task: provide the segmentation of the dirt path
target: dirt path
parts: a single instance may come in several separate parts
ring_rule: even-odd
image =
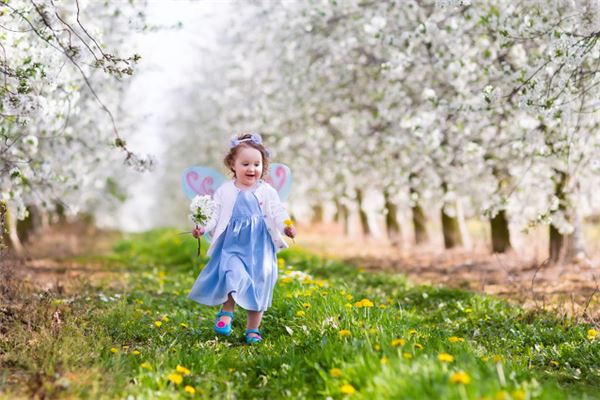
[[[0,267],[3,276],[20,284],[37,289],[55,291],[61,294],[80,288],[84,282],[114,282],[118,286],[118,273],[109,271],[106,267],[99,262],[88,259],[81,261],[73,261],[73,256],[103,254],[109,252],[113,242],[121,236],[118,232],[102,231],[81,223],[68,224],[51,226],[47,231],[25,244],[25,251],[23,257],[8,257],[2,260]]]

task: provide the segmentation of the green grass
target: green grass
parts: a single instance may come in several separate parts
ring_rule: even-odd
[[[206,259],[195,258],[195,241],[172,230],[156,230],[118,242],[111,255],[101,258],[106,267],[127,275],[127,289],[116,294],[105,287],[86,286],[78,296],[63,298],[55,295],[32,299],[28,315],[12,321],[8,336],[0,342],[0,387],[6,397],[44,395],[49,397],[104,398],[238,398],[292,398],[463,399],[597,399],[600,385],[600,337],[588,339],[588,326],[558,319],[548,314],[528,312],[492,297],[459,290],[413,285],[400,275],[362,272],[359,268],[314,256],[296,248],[280,253],[280,278],[275,291],[273,307],[266,312],[261,329],[266,341],[251,347],[242,341],[246,312],[237,308],[232,337],[216,337],[211,328],[217,308],[201,306],[185,298]],[[458,371],[468,374],[469,384],[450,382]],[[182,383],[171,382],[179,364],[191,373],[179,373]],[[448,353],[455,359],[448,363],[437,360],[440,353]],[[60,310],[61,326],[51,323],[56,310]],[[185,391],[186,385],[196,390],[194,396]],[[356,390],[347,396],[341,390]]]

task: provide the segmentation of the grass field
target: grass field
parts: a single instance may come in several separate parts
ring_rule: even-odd
[[[110,255],[79,257],[78,263],[99,263],[113,278],[93,283],[82,281],[76,293],[21,294],[14,304],[3,304],[0,349],[0,396],[7,398],[23,397],[78,398],[278,398],[453,399],[600,399],[600,340],[596,328],[542,313],[527,311],[495,298],[459,290],[413,285],[400,275],[364,272],[353,266],[321,258],[296,248],[280,253],[279,276],[272,307],[265,315],[261,328],[266,341],[250,347],[242,340],[246,312],[237,308],[232,337],[215,337],[212,326],[217,308],[203,307],[185,298],[206,258],[195,258],[195,242],[173,230],[157,230],[118,241]]]

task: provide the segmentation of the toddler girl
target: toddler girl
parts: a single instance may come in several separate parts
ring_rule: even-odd
[[[248,311],[245,339],[248,344],[262,341],[262,337],[258,329],[264,312],[272,304],[272,295],[277,277],[277,263],[276,252],[288,246],[281,237],[280,231],[292,239],[297,233],[293,225],[285,226],[284,221],[290,218],[282,205],[277,192],[273,187],[260,178],[267,173],[269,164],[268,153],[259,134],[241,134],[236,138],[231,140],[229,152],[224,160],[225,165],[233,172],[233,179],[220,186],[214,194],[216,209],[214,216],[205,226],[197,226],[192,232],[194,237],[198,237],[206,231],[214,238],[206,254],[212,258],[201,272],[189,294],[189,298],[205,305],[223,305],[217,316],[214,329],[218,334],[229,335],[232,331],[231,326],[234,308],[236,304]]]

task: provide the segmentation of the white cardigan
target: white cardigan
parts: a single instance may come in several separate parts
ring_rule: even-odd
[[[280,201],[278,193],[273,187],[262,180],[259,180],[254,187],[247,190],[252,190],[257,198],[269,232],[277,250],[278,251],[289,246],[283,239],[282,234],[285,228],[284,221],[290,217]],[[204,228],[207,233],[212,237],[212,241],[206,255],[211,257],[215,244],[219,237],[225,230],[230,220],[235,202],[239,193],[242,189],[236,187],[233,179],[221,185],[215,192],[213,198],[216,204],[216,209],[214,215]]]

